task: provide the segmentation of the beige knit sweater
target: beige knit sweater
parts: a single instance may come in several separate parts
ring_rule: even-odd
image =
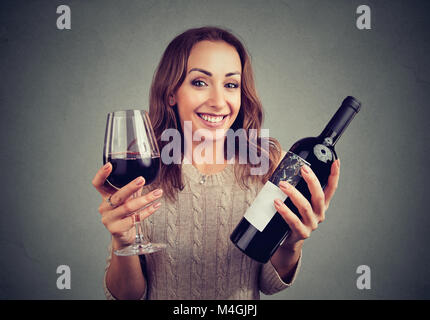
[[[163,197],[161,209],[143,221],[145,237],[154,242],[167,243],[167,248],[162,251],[141,257],[141,263],[146,269],[147,289],[141,299],[260,299],[260,291],[268,295],[276,293],[290,286],[294,280],[301,263],[300,257],[292,282],[284,283],[270,262],[262,264],[250,259],[232,244],[229,238],[231,233],[264,184],[260,183],[251,186],[250,190],[244,190],[236,183],[232,165],[228,165],[223,171],[210,175],[202,175],[192,164],[182,164],[185,187],[178,195],[178,201],[172,203]],[[105,272],[104,285],[105,294],[108,299],[115,299],[106,287],[106,274]],[[106,271],[109,266],[112,252],[109,245]]]

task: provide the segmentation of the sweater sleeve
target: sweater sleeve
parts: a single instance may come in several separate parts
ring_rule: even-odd
[[[290,282],[286,283],[282,280],[278,273],[272,264],[270,260],[265,264],[262,265],[260,274],[259,279],[259,284],[260,290],[263,294],[270,295],[277,293],[291,286],[294,282],[296,278],[301,265],[302,253],[300,253],[300,256],[296,266],[296,268]]]
[[[103,280],[103,287],[106,299],[109,300],[117,300],[117,299],[110,291],[107,287],[106,281],[107,271],[109,267],[113,252],[112,251],[112,246],[111,243],[108,247],[108,256],[106,260],[106,265]],[[145,290],[143,294],[140,298],[140,300],[144,300],[146,299],[147,291],[147,286],[145,286]]]

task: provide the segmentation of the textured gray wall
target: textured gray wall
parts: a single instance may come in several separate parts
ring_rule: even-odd
[[[97,209],[100,199],[90,182],[101,163],[105,118],[108,111],[136,106],[147,108],[149,88],[155,68],[168,42],[177,34],[190,27],[216,25],[229,28],[242,38],[252,57],[258,91],[265,108],[265,127],[287,150],[298,138],[318,134],[346,95],[354,95],[362,101],[363,107],[338,144],[337,150],[342,162],[340,184],[325,221],[304,245],[302,270],[293,288],[265,299],[391,299],[430,298],[430,254],[428,249],[430,220],[425,194],[429,174],[425,167],[428,162],[430,78],[429,1],[299,1],[81,1],[64,0],[60,1],[0,1],[0,158],[1,164],[0,299],[103,299],[102,280],[109,235],[101,223]],[[372,30],[358,30],[355,25],[356,8],[361,4],[368,4],[372,10]],[[72,12],[72,30],[59,31],[56,27],[56,7],[61,4],[69,5]],[[58,290],[56,268],[63,264],[70,265],[72,273],[71,290]],[[368,265],[371,269],[371,290],[358,290],[356,285],[358,265]]]

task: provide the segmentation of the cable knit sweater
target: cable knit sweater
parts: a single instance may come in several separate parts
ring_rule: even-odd
[[[229,236],[263,186],[261,182],[250,186],[250,190],[243,190],[236,182],[232,165],[227,165],[223,171],[209,175],[203,175],[192,164],[182,164],[185,187],[178,195],[178,201],[174,202],[167,201],[165,197],[161,198],[162,206],[155,213],[143,221],[144,237],[149,241],[167,243],[167,248],[162,251],[140,257],[147,284],[143,299],[260,299],[260,291],[268,295],[276,293],[290,286],[295,278],[301,263],[300,259],[291,283],[284,283],[269,260],[266,264],[258,263],[245,255],[231,243]],[[105,295],[109,299],[115,299],[106,286],[106,273],[105,271],[104,284]],[[112,251],[109,245],[106,271],[109,267]],[[144,193],[149,191],[144,189]]]

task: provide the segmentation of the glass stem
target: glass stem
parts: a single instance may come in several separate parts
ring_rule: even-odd
[[[143,237],[140,231],[139,222],[136,222],[135,225],[136,232],[135,241],[136,244],[142,244],[143,242]]]
[[[143,236],[143,228],[142,223],[140,220],[140,212],[138,211],[134,214],[135,230],[135,234],[136,232],[135,239],[135,244],[142,244],[144,243]],[[138,192],[136,192],[133,194],[133,198],[135,199],[139,196]]]

